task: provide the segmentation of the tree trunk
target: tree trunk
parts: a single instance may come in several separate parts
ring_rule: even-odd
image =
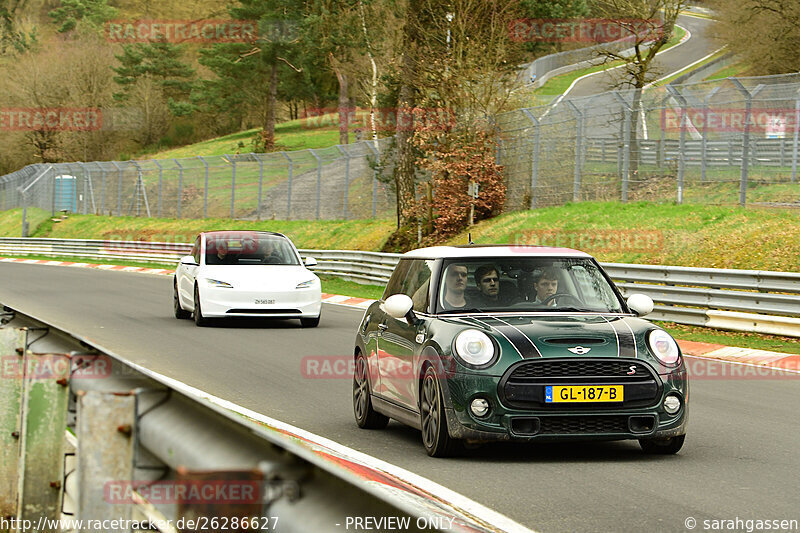
[[[334,64],[334,69],[339,85],[338,112],[339,134],[339,145],[345,145],[349,144],[349,122],[350,104],[348,96],[348,76],[338,66],[338,62],[331,59]]]
[[[417,83],[417,79],[415,50],[418,43],[417,34],[417,22],[416,18],[419,8],[418,3],[412,0],[407,7],[407,12],[403,40],[403,53],[401,67],[401,84],[398,96],[397,123],[396,132],[397,156],[397,162],[394,174],[397,198],[397,219],[399,228],[411,222],[406,213],[414,199],[415,173],[415,155],[411,140],[413,133],[413,109],[416,104],[416,97],[415,90]]]
[[[278,78],[277,67],[277,59],[271,66],[269,86],[269,98],[267,108],[267,112],[262,134],[263,135],[264,147],[266,152],[273,151],[275,144],[275,127],[277,99]]]

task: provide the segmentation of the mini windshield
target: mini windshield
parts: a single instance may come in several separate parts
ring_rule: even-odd
[[[299,261],[293,248],[286,238],[279,236],[249,232],[232,232],[230,233],[217,233],[207,235],[205,260],[207,265],[300,265]]]
[[[537,257],[517,258],[500,257],[492,258],[446,260],[443,265],[437,301],[437,312],[503,312],[510,311],[561,312],[565,311],[615,313],[623,312],[623,305],[609,282],[593,260],[584,258],[551,258]]]

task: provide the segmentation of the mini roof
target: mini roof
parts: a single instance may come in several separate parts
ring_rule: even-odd
[[[589,254],[574,249],[553,247],[522,245],[466,245],[464,246],[440,246],[423,248],[406,252],[402,257],[424,258],[429,259],[452,258],[519,257],[569,257],[592,258]]]

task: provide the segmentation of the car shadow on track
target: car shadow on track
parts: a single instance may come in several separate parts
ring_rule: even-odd
[[[458,450],[450,460],[477,460],[483,463],[522,463],[609,462],[652,461],[679,460],[681,455],[664,455],[660,456],[644,454],[635,440],[615,441],[572,441],[537,443],[513,442],[498,442],[475,444],[468,443]],[[386,429],[381,431],[385,439],[393,440],[417,447],[421,456],[426,456],[419,431],[393,421]]]

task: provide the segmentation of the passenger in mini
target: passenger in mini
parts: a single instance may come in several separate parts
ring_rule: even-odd
[[[468,273],[467,266],[462,264],[451,264],[447,269],[443,294],[443,305],[448,309],[459,309],[468,307],[465,295]]]
[[[556,294],[558,289],[558,276],[555,268],[549,267],[544,269],[537,279],[534,283],[535,297],[534,303],[545,305],[547,299]],[[555,298],[546,304],[546,305],[555,306]]]

